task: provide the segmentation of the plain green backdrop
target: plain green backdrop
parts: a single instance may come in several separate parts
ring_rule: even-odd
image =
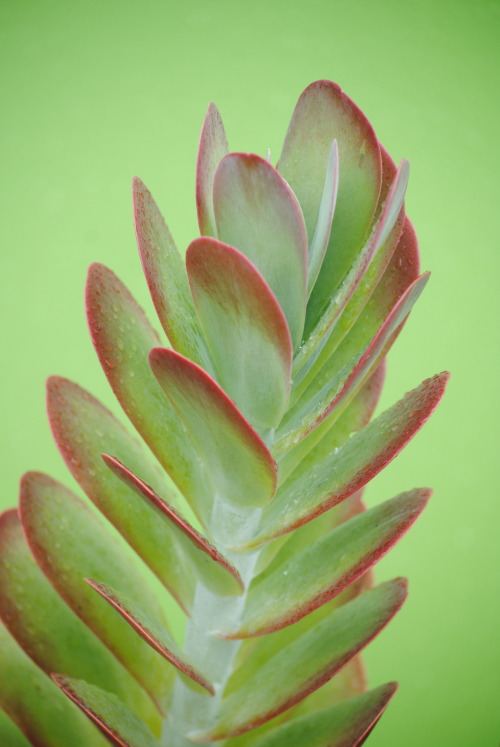
[[[199,131],[209,100],[215,100],[224,117],[232,149],[278,154],[288,120],[301,89],[318,77],[336,80],[365,112],[396,161],[408,156],[412,167],[406,208],[420,236],[422,266],[434,275],[391,354],[384,406],[430,375],[447,367],[453,375],[444,401],[425,429],[367,491],[368,505],[415,486],[432,485],[436,490],[429,507],[415,528],[379,566],[378,579],[404,574],[410,577],[410,599],[401,613],[365,654],[372,685],[397,678],[402,689],[370,739],[372,747],[496,746],[499,742],[499,595],[498,394],[498,352],[494,321],[497,310],[499,237],[499,86],[500,2],[483,0],[389,0],[187,1],[0,0],[0,68],[2,113],[0,125],[2,376],[1,399],[1,507],[15,504],[19,476],[26,469],[45,470],[68,483],[69,478],[50,438],[44,412],[44,379],[54,372],[76,380],[117,410],[89,341],[83,314],[83,286],[87,265],[96,259],[112,267],[150,311],[151,306],[135,248],[130,205],[130,179],[137,172],[153,191],[181,248],[195,237],[194,168]]]

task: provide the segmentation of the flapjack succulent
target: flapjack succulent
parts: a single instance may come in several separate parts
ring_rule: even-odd
[[[0,743],[10,746],[83,747],[112,743],[132,747],[182,747],[194,743],[216,743],[231,747],[353,747],[364,742],[396,690],[394,682],[367,691],[359,652],[389,621],[405,601],[406,581],[400,578],[374,586],[370,569],[414,523],[430,496],[429,489],[414,489],[366,511],[361,496],[364,486],[398,454],[432,413],[444,391],[448,374],[434,375],[372,421],[384,377],[385,357],[429,278],[418,274],[417,238],[403,208],[409,164],[397,167],[377,139],[367,119],[335,83],[319,80],[304,91],[295,108],[277,167],[258,154],[230,153],[218,109],[210,105],[202,131],[197,165],[196,196],[200,235],[188,247],[185,264],[149,191],[138,178],[133,183],[135,226],[144,271],[169,348],[115,274],[100,264],[90,267],[86,293],[88,322],[96,351],[113,391],[140,437],[132,435],[104,406],[76,384],[56,376],[48,381],[47,406],[53,435],[69,470],[88,498],[83,500],[45,474],[29,472],[21,481],[19,508],[0,516]],[[175,639],[170,621],[175,607],[186,621],[183,641]]]

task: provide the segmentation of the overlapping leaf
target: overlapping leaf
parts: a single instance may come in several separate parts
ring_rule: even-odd
[[[211,102],[206,115],[201,134],[197,161],[196,184],[196,198],[199,226],[201,235],[208,236],[216,236],[217,232],[214,213],[213,198],[213,184],[215,173],[220,162],[228,151],[227,139],[220,113],[215,105]]]

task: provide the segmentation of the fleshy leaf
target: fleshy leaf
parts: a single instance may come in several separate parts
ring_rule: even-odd
[[[360,514],[332,531],[282,563],[280,553],[271,564],[254,582],[250,588],[244,614],[240,626],[221,635],[226,638],[244,638],[271,633],[296,622],[336,596],[365,573],[394,545],[416,520],[427,503],[430,494],[430,490],[413,490]]]
[[[196,576],[200,579],[215,593],[224,596],[241,594],[243,590],[243,583],[237,570],[208,540],[199,533],[148,485],[135,475],[116,458],[103,454],[103,459],[107,465],[124,483],[128,485],[151,506],[155,509],[156,516],[160,518],[163,529],[165,548],[172,543],[178,544],[184,557],[189,559]],[[186,566],[182,564],[184,572]]]
[[[0,706],[0,743],[6,747],[33,747],[27,739],[17,725],[7,715]]]
[[[418,278],[407,290],[393,308],[367,347],[355,353],[353,358],[338,372],[336,377],[318,390],[318,386],[314,381],[311,390],[307,390],[297,404],[288,412],[276,434],[276,438],[273,448],[274,455],[278,456],[307,435],[333,411],[348,400],[366,380],[386,354],[397,337],[399,329],[406,319],[422,292],[429,278],[429,272]]]
[[[62,694],[46,674],[40,670],[21,648],[0,621],[0,659],[2,666],[2,675],[0,685],[0,706],[25,735],[32,745],[47,745],[51,747],[66,747],[73,745],[80,747],[109,747],[108,743],[95,728]]]
[[[84,681],[55,673],[52,678],[70,700],[101,730],[108,740],[119,747],[159,747],[158,740],[145,724],[114,695]]]
[[[357,747],[379,719],[397,689],[396,683],[390,683],[329,708],[317,711],[273,730],[263,738],[255,740],[254,747],[306,747]]]
[[[215,173],[220,162],[228,151],[227,137],[220,114],[216,106],[212,102],[208,108],[202,129],[198,153],[196,177],[196,198],[199,228],[202,236],[217,236],[217,231],[215,221],[213,201],[213,184]]]
[[[256,427],[274,427],[279,424],[288,402],[291,380],[292,346],[288,326],[282,310],[265,280],[252,263],[239,251],[214,239],[200,238],[191,243],[186,255],[187,269],[195,304],[214,362],[218,381],[247,419]]]
[[[396,225],[396,231],[389,243],[393,251],[403,227],[404,214],[403,205],[404,197],[408,181],[408,161],[403,161],[389,192],[385,206],[371,233],[370,237],[355,259],[352,265],[338,289],[333,295],[324,313],[297,355],[294,363],[294,376],[299,382],[304,374],[317,357],[328,338],[328,334],[332,326],[339,322],[340,317],[369,269],[371,263],[387,241]],[[300,372],[297,378],[295,372]]]
[[[210,367],[208,355],[191,297],[184,264],[167,226],[152,196],[140,179],[136,177],[133,182],[133,200],[135,225],[137,241],[143,267],[153,301],[161,323],[174,349],[205,367]]]
[[[198,690],[207,691],[213,695],[215,690],[206,676],[198,670],[196,666],[190,662],[188,657],[182,652],[163,625],[149,616],[133,601],[107,585],[90,579],[86,579],[87,583],[105,599],[153,649],[160,654],[175,667],[188,684]]]
[[[115,394],[127,415],[196,512],[204,517],[210,513],[211,505],[205,489],[206,478],[200,466],[193,443],[168,399],[164,395],[149,367],[148,354],[160,341],[140,308],[125,287],[111,271],[101,265],[94,264],[90,267],[86,291],[87,315],[92,338],[102,366]]]
[[[223,158],[216,173],[214,183],[214,207],[219,239],[243,252],[259,270],[275,295],[285,314],[295,349],[300,345],[304,322],[307,291],[307,272],[308,252],[307,235],[300,207],[295,196],[285,181],[268,161],[254,154],[232,153]]]
[[[260,530],[254,539],[244,545],[245,549],[256,546],[299,527],[345,499],[361,488],[385,467],[404,447],[428,419],[442,397],[449,375],[445,372],[425,381],[418,387],[407,394],[398,402],[346,441],[336,450],[317,459],[314,448],[300,464],[284,484],[280,486],[272,503],[263,512]]]
[[[308,235],[311,241],[317,223],[331,143],[336,138],[339,150],[339,187],[328,250],[308,305],[304,339],[308,336],[317,323],[334,290],[339,285],[361,247],[369,229],[379,196],[381,181],[381,161],[378,141],[368,120],[353,102],[343,93],[338,85],[329,81],[321,80],[309,85],[299,98],[288,129],[278,167],[279,171],[289,184],[297,197],[303,212]]]
[[[61,668],[74,676],[91,678],[96,684],[109,689],[121,697],[144,718],[158,721],[158,715],[148,697],[117,660],[61,599],[37,565],[28,547],[21,523],[15,510],[4,512],[0,519],[0,543],[1,551],[0,576],[0,617],[13,636],[35,663],[48,674],[56,669]]]
[[[207,730],[188,735],[195,741],[202,743],[237,735],[256,727],[294,705],[326,682],[359,651],[376,636],[400,608],[406,597],[406,583],[404,579],[395,579],[363,594],[334,612],[331,616],[324,619],[270,659],[260,670],[257,675],[222,701],[217,724]]]
[[[338,159],[338,142],[334,140],[330,151],[321,201],[319,211],[317,224],[309,248],[308,295],[310,296],[321,268],[322,263],[328,247],[338,191],[339,172]]]
[[[171,501],[175,499],[166,477],[139,443],[135,441],[109,411],[87,392],[68,380],[50,377],[47,388],[47,407],[53,435],[69,469],[88,496],[150,567],[183,608],[189,610],[194,589],[195,579],[186,569],[176,545],[166,541],[164,528],[158,523],[156,513],[137,496],[136,492],[115,477],[102,461],[101,454],[104,450],[111,450],[113,454],[128,464]]]
[[[151,367],[161,386],[178,412],[195,443],[199,444],[206,466],[212,477],[214,491],[228,502],[245,507],[263,506],[270,501],[276,488],[276,467],[267,448],[220,387],[203,369],[175,352],[164,348],[155,348],[150,355]]]

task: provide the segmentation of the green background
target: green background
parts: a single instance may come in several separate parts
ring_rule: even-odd
[[[15,504],[18,478],[25,469],[45,470],[68,482],[68,477],[50,437],[44,414],[44,378],[53,372],[73,378],[111,405],[112,398],[88,338],[81,304],[87,264],[97,259],[112,267],[151,311],[135,247],[130,207],[130,179],[137,172],[154,193],[181,248],[196,235],[193,187],[196,149],[203,116],[210,99],[218,104],[228,129],[231,149],[278,155],[291,111],[300,92],[312,80],[329,77],[339,83],[367,114],[381,140],[397,160],[408,156],[412,166],[407,208],[419,234],[423,269],[432,269],[433,278],[391,354],[384,405],[432,374],[447,367],[454,374],[441,407],[410,446],[371,486],[366,497],[370,505],[411,487],[430,484],[436,490],[430,506],[415,528],[379,566],[378,579],[408,574],[411,597],[402,612],[366,653],[371,684],[398,679],[401,691],[369,741],[373,747],[444,745],[470,747],[499,744],[500,733],[498,713],[499,690],[498,425],[498,354],[493,323],[498,292],[498,132],[499,2],[452,0],[383,1],[327,0],[252,2],[186,0],[185,4],[147,0],[141,2],[0,0],[0,67],[2,102],[0,128],[2,372],[0,506]]]

